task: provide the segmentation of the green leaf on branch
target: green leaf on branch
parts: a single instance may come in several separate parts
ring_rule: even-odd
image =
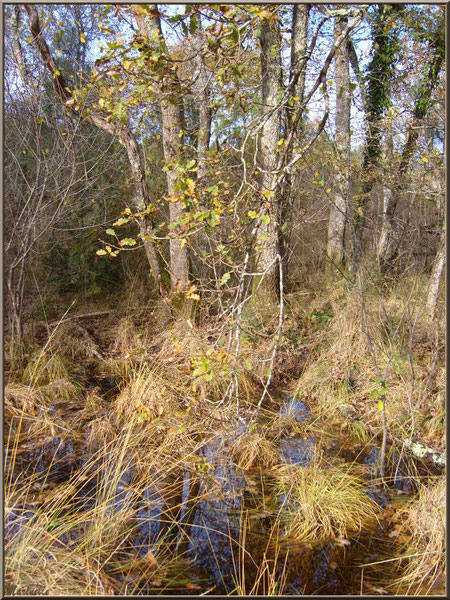
[[[231,275],[229,272],[226,272],[222,277],[220,281],[220,286],[222,286],[230,279]]]
[[[136,240],[132,238],[123,238],[119,243],[120,246],[135,246],[136,244]]]
[[[112,224],[115,226],[120,226],[125,224],[129,222],[129,218],[124,218],[122,217],[117,220],[117,221]]]

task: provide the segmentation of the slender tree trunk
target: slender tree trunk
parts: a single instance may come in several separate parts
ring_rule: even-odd
[[[23,260],[17,264],[11,265],[9,269],[7,284],[7,288],[9,300],[9,307],[10,315],[9,315],[11,339],[11,362],[22,356],[23,344],[22,310],[25,284],[25,265]]]
[[[22,45],[20,39],[19,30],[21,14],[19,5],[14,5],[11,17],[10,24],[12,33],[14,53],[15,53],[15,59],[17,63],[20,77],[24,85],[28,86],[28,77],[24,55]]]
[[[292,28],[291,51],[290,80],[292,80],[294,74],[298,73],[298,77],[294,92],[294,96],[299,98],[298,102],[302,104],[304,97],[306,75],[306,68],[308,57],[307,51],[309,15],[310,8],[310,4],[293,4]]]
[[[441,235],[440,244],[435,260],[429,282],[429,285],[427,301],[427,312],[431,320],[433,320],[435,315],[439,296],[439,291],[443,274],[444,272],[446,261],[446,224],[445,221]]]
[[[193,37],[193,45],[197,53],[195,59],[195,79],[194,90],[195,98],[199,113],[199,127],[197,135],[197,184],[204,188],[204,180],[208,173],[207,162],[211,133],[212,116],[211,101],[211,86],[209,76],[205,66],[205,40],[203,30],[200,23],[198,32]],[[201,281],[209,281],[209,270],[202,257],[208,253],[208,238],[203,230],[196,237],[195,242],[200,259],[197,263],[197,273]],[[205,207],[201,200],[197,209],[204,211]]]
[[[386,196],[383,217],[383,224],[377,248],[379,267],[382,272],[386,271],[398,252],[398,244],[395,240],[394,234],[395,228],[395,212],[401,192],[404,186],[407,173],[411,160],[416,148],[421,126],[429,108],[432,95],[438,83],[441,70],[445,56],[443,23],[436,36],[430,43],[433,53],[433,57],[426,77],[419,87],[415,101],[413,120],[410,125],[409,131],[395,179],[393,191]]]
[[[258,272],[264,274],[254,279],[255,303],[263,304],[268,307],[278,304],[278,267],[276,259],[278,253],[280,212],[279,207],[279,199],[275,192],[275,186],[276,176],[274,172],[277,164],[276,147],[280,138],[281,124],[281,110],[275,109],[281,83],[280,31],[278,21],[271,24],[265,19],[261,25],[260,43],[261,47],[262,105],[262,117],[264,121],[260,143],[259,159],[262,170],[260,188],[266,207],[265,212],[270,219],[268,223],[261,221],[257,229],[257,248],[255,265]]]
[[[344,244],[348,202],[350,159],[350,124],[351,102],[349,60],[348,46],[344,43],[336,50],[335,59],[336,99],[336,129],[335,140],[338,168],[338,185],[334,195],[330,210],[328,233],[327,253],[332,265],[335,264],[340,265],[344,260]],[[339,37],[348,24],[348,19],[344,17],[335,17],[335,38]]]
[[[159,87],[161,96],[160,102],[162,115],[164,160],[167,170],[167,178],[168,194],[172,197],[176,196],[176,186],[178,178],[176,163],[180,156],[180,148],[182,144],[181,136],[183,120],[183,100],[176,71],[170,78],[162,81]],[[180,238],[171,238],[169,243],[170,251],[170,266],[172,285],[175,291],[181,291],[187,287],[189,282],[189,266],[187,248],[182,245]],[[139,31],[150,46],[157,44],[159,48],[164,42],[157,5],[150,4],[148,17],[136,13],[135,18]],[[175,223],[182,217],[183,213],[181,202],[170,202],[169,207],[170,223]]]
[[[286,107],[286,130],[292,130],[295,105],[303,104],[304,96],[307,64],[309,59],[308,48],[308,32],[310,5],[306,4],[293,4],[292,20],[291,49],[289,83],[293,82],[295,77],[296,82],[291,95],[297,99],[293,107]],[[295,192],[301,187],[301,175],[295,170],[286,176],[286,178],[280,201],[280,222],[285,225],[285,232],[279,234],[280,253],[283,259],[286,255],[294,214]],[[296,137],[300,140],[303,134],[303,118],[297,124]],[[289,261],[283,260],[284,279],[288,281],[288,274]],[[293,146],[292,144],[285,158],[286,165],[291,161],[293,153]]]
[[[181,99],[176,103],[171,102],[170,100],[161,100],[163,135],[163,146],[167,175],[168,192],[171,197],[176,196],[176,187],[178,176],[176,168],[176,161],[179,156],[180,140],[180,133],[182,129],[183,113]],[[177,238],[170,239],[170,264],[172,284],[173,288],[180,291],[186,288],[189,282],[189,269],[187,251],[186,247],[181,247],[181,240]],[[170,223],[174,223],[180,220],[183,215],[183,209],[180,201],[178,202],[169,202]]]
[[[126,148],[135,187],[134,203],[137,211],[142,211],[151,202],[145,178],[145,171],[136,140],[126,128],[120,129],[100,114],[94,112],[84,118],[85,121],[112,136],[116,136],[121,145]],[[27,4],[25,8],[28,15],[33,40],[43,62],[50,72],[52,76],[54,88],[63,105],[76,114],[80,113],[66,83],[64,76],[58,68],[43,35],[36,6]],[[161,273],[158,256],[154,244],[150,241],[154,231],[151,222],[147,219],[142,219],[140,227],[140,232],[142,236],[146,254],[157,289],[161,291]]]
[[[204,34],[200,24],[199,31],[194,37],[194,46],[197,52],[195,60],[196,71],[195,76],[196,77],[195,90],[196,100],[199,111],[199,129],[197,139],[197,178],[200,183],[207,173],[207,153],[209,149],[211,130],[212,115],[211,104],[211,87],[208,74],[205,68],[204,61],[205,59]]]

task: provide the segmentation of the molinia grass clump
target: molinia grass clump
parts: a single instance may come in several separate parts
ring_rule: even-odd
[[[247,432],[238,436],[231,446],[231,454],[236,461],[238,466],[245,470],[257,465],[266,467],[270,467],[276,464],[278,460],[277,451],[275,445],[260,433],[256,432]]]
[[[177,563],[178,557],[165,552],[167,544],[161,542],[154,554],[148,547],[148,541],[142,548],[146,554],[129,542],[134,539],[139,542],[140,512],[145,507],[150,522],[160,504],[160,497],[156,494],[152,497],[144,496],[144,491],[159,485],[166,480],[168,473],[180,471],[178,463],[163,461],[155,454],[147,453],[148,474],[131,484],[136,470],[134,456],[148,437],[146,432],[136,434],[130,425],[98,449],[82,468],[72,473],[68,480],[57,484],[52,479],[51,465],[43,472],[23,475],[14,479],[16,446],[11,447],[12,455],[6,466],[5,507],[5,579],[7,594],[15,595],[126,595],[130,588],[136,591],[143,582],[147,585],[155,578],[164,579],[170,565]],[[135,566],[140,569],[131,584],[124,580]],[[56,464],[56,454],[52,464]]]
[[[299,542],[318,544],[326,541],[344,538],[357,534],[361,531],[371,529],[376,522],[377,505],[364,491],[365,482],[349,472],[333,467],[323,467],[315,458],[308,468],[297,465],[285,465],[278,470],[277,491],[283,506],[286,536]]]
[[[72,320],[71,322],[62,322],[52,333],[50,338],[48,347],[54,354],[61,353],[73,359],[94,359],[98,353],[98,349],[97,345],[86,329]]]
[[[36,410],[44,403],[44,399],[39,391],[28,385],[17,383],[10,383],[6,385],[4,399],[5,412],[7,416],[13,416],[20,417],[23,413],[31,414],[35,414]]]
[[[24,371],[24,382],[34,386],[41,386],[50,384],[54,382],[63,380],[70,381],[71,377],[71,370],[69,362],[67,358],[59,354],[43,350],[31,357]]]
[[[138,415],[141,421],[151,420],[157,417],[161,417],[169,413],[171,409],[170,405],[173,399],[170,391],[168,387],[163,385],[160,377],[154,372],[146,367],[143,367],[130,376],[128,383],[120,393],[115,402],[115,410],[119,421],[128,421],[132,415]]]
[[[404,571],[396,583],[403,588],[408,585],[407,594],[414,588],[416,592],[429,594],[435,585],[444,585],[445,577],[445,563],[446,505],[446,486],[445,477],[440,477],[437,482],[431,485],[422,487],[417,498],[412,502],[406,510],[407,514],[404,529],[410,539],[401,549],[401,555],[409,558]]]

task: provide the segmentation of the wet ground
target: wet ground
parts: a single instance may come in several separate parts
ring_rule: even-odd
[[[278,441],[279,461],[307,468],[318,447],[330,461],[357,464],[367,483],[366,493],[376,501],[380,508],[379,526],[375,532],[353,536],[350,540],[332,541],[313,547],[283,541],[283,530],[279,530],[281,543],[272,544],[275,517],[271,470],[253,467],[244,471],[235,465],[226,450],[232,441],[218,437],[200,450],[196,471],[189,469],[172,474],[170,500],[162,487],[155,486],[146,489],[134,509],[133,535],[128,541],[128,550],[139,556],[157,555],[162,543],[179,557],[176,568],[170,567],[160,576],[136,582],[133,572],[112,574],[122,586],[128,585],[133,594],[198,594],[267,593],[270,580],[283,582],[283,595],[338,595],[383,594],[385,590],[379,580],[379,568],[360,565],[381,561],[395,554],[395,541],[389,516],[415,492],[415,484],[400,460],[397,465],[390,484],[383,487],[376,485],[375,470],[378,458],[377,445],[345,445],[337,430],[326,435],[293,433],[281,436]],[[29,471],[47,473],[44,481],[36,484],[41,495],[30,499],[24,508],[8,511],[5,532],[7,538],[16,535],[33,516],[36,506],[42,505],[45,492],[70,479],[87,461],[80,451],[80,440],[56,437],[46,440],[39,446],[19,453],[13,480]],[[79,481],[72,510],[85,511],[94,502],[100,481],[95,474],[84,483]],[[300,425],[312,419],[308,409],[300,400],[286,396],[281,400],[280,415],[291,415]],[[113,510],[119,511],[126,507],[134,470],[130,468],[115,485]],[[108,396],[114,388],[114,381],[101,382],[102,392]],[[270,568],[255,588],[255,582],[264,562]],[[244,424],[238,434],[247,431]],[[170,512],[171,524],[166,523]]]

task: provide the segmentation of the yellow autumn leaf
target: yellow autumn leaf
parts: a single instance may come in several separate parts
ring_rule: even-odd
[[[326,191],[327,194],[330,194],[331,192],[331,188],[328,188]]]
[[[379,411],[383,411],[384,407],[384,405],[383,401],[379,400],[378,403],[378,409]]]
[[[187,188],[187,192],[190,194],[194,194],[195,189],[196,185],[195,181],[189,178],[186,182]]]

